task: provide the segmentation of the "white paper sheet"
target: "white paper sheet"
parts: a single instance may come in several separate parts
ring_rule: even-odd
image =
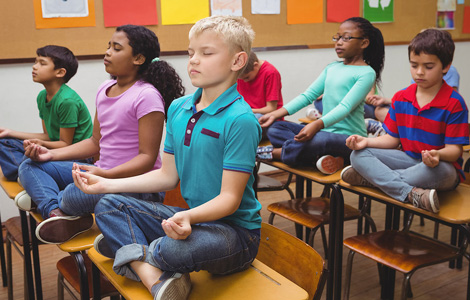
[[[41,0],[43,18],[73,17],[87,17],[89,13],[88,10],[88,0]]]
[[[252,0],[252,14],[280,14],[280,0]]]

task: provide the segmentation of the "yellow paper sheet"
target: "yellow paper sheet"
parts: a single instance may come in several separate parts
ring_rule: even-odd
[[[287,0],[287,24],[296,24],[319,23],[323,23],[323,0]]]
[[[55,18],[43,18],[42,15],[41,0],[33,0],[35,19],[37,29],[52,28],[57,28],[80,27],[91,27],[96,26],[95,15],[95,7],[94,0],[88,0],[88,7],[89,13],[87,17],[77,17]]]
[[[209,16],[209,0],[161,0],[162,25],[189,24],[193,24],[201,19]]]

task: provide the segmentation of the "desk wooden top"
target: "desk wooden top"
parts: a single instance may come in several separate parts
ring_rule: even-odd
[[[258,299],[283,300],[287,299],[294,300],[304,300],[308,299],[308,293],[278,273],[268,267],[256,259],[248,270],[234,274],[225,276],[218,276],[212,275],[205,271],[195,272],[190,274],[192,285],[192,289],[188,300],[238,299]],[[149,300],[153,299],[150,294],[141,282],[132,281],[122,276],[116,274],[112,269],[113,260],[99,255],[93,247],[88,252],[89,257],[116,288],[127,300]]]
[[[463,151],[470,152],[470,145],[466,145],[464,146],[463,147]]]
[[[7,180],[1,171],[1,167],[0,169],[0,184],[3,189],[8,196],[9,198],[14,199],[16,195],[20,192],[24,190],[16,181],[11,181]]]
[[[266,164],[288,172],[298,175],[321,184],[332,184],[338,182],[340,179],[341,170],[335,173],[330,175],[326,175],[320,172],[319,170],[312,166],[303,166],[291,167],[281,162],[277,161],[269,161],[261,160],[261,162]]]
[[[450,223],[451,224],[463,224],[470,223],[470,186],[461,183],[455,190],[446,192],[438,192],[438,195],[440,207],[440,211],[436,214],[413,206],[412,204],[399,201],[392,198],[376,188],[363,187],[359,186],[353,186],[341,180],[340,179],[339,185],[352,192],[357,192],[373,198],[385,203],[389,203],[423,215],[429,216],[430,218]]]

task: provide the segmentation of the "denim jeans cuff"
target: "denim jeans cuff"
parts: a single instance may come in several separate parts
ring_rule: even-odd
[[[124,246],[117,250],[113,266],[113,270],[119,275],[121,275],[136,281],[140,281],[139,277],[131,267],[130,263],[134,261],[145,261],[148,250],[145,245],[137,244],[130,244]]]

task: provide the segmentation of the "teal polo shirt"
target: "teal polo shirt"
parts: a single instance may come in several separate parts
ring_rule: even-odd
[[[222,220],[251,230],[260,228],[261,218],[258,213],[262,206],[255,197],[253,186],[254,181],[253,170],[255,163],[256,150],[261,138],[261,128],[251,109],[238,92],[235,84],[218,97],[213,103],[197,113],[195,106],[202,94],[202,89],[198,89],[194,94],[182,97],[174,101],[169,107],[164,151],[175,156],[176,167],[180,179],[182,195],[191,209],[211,200],[220,194],[223,169],[251,174],[244,191],[241,203],[237,211]]]

